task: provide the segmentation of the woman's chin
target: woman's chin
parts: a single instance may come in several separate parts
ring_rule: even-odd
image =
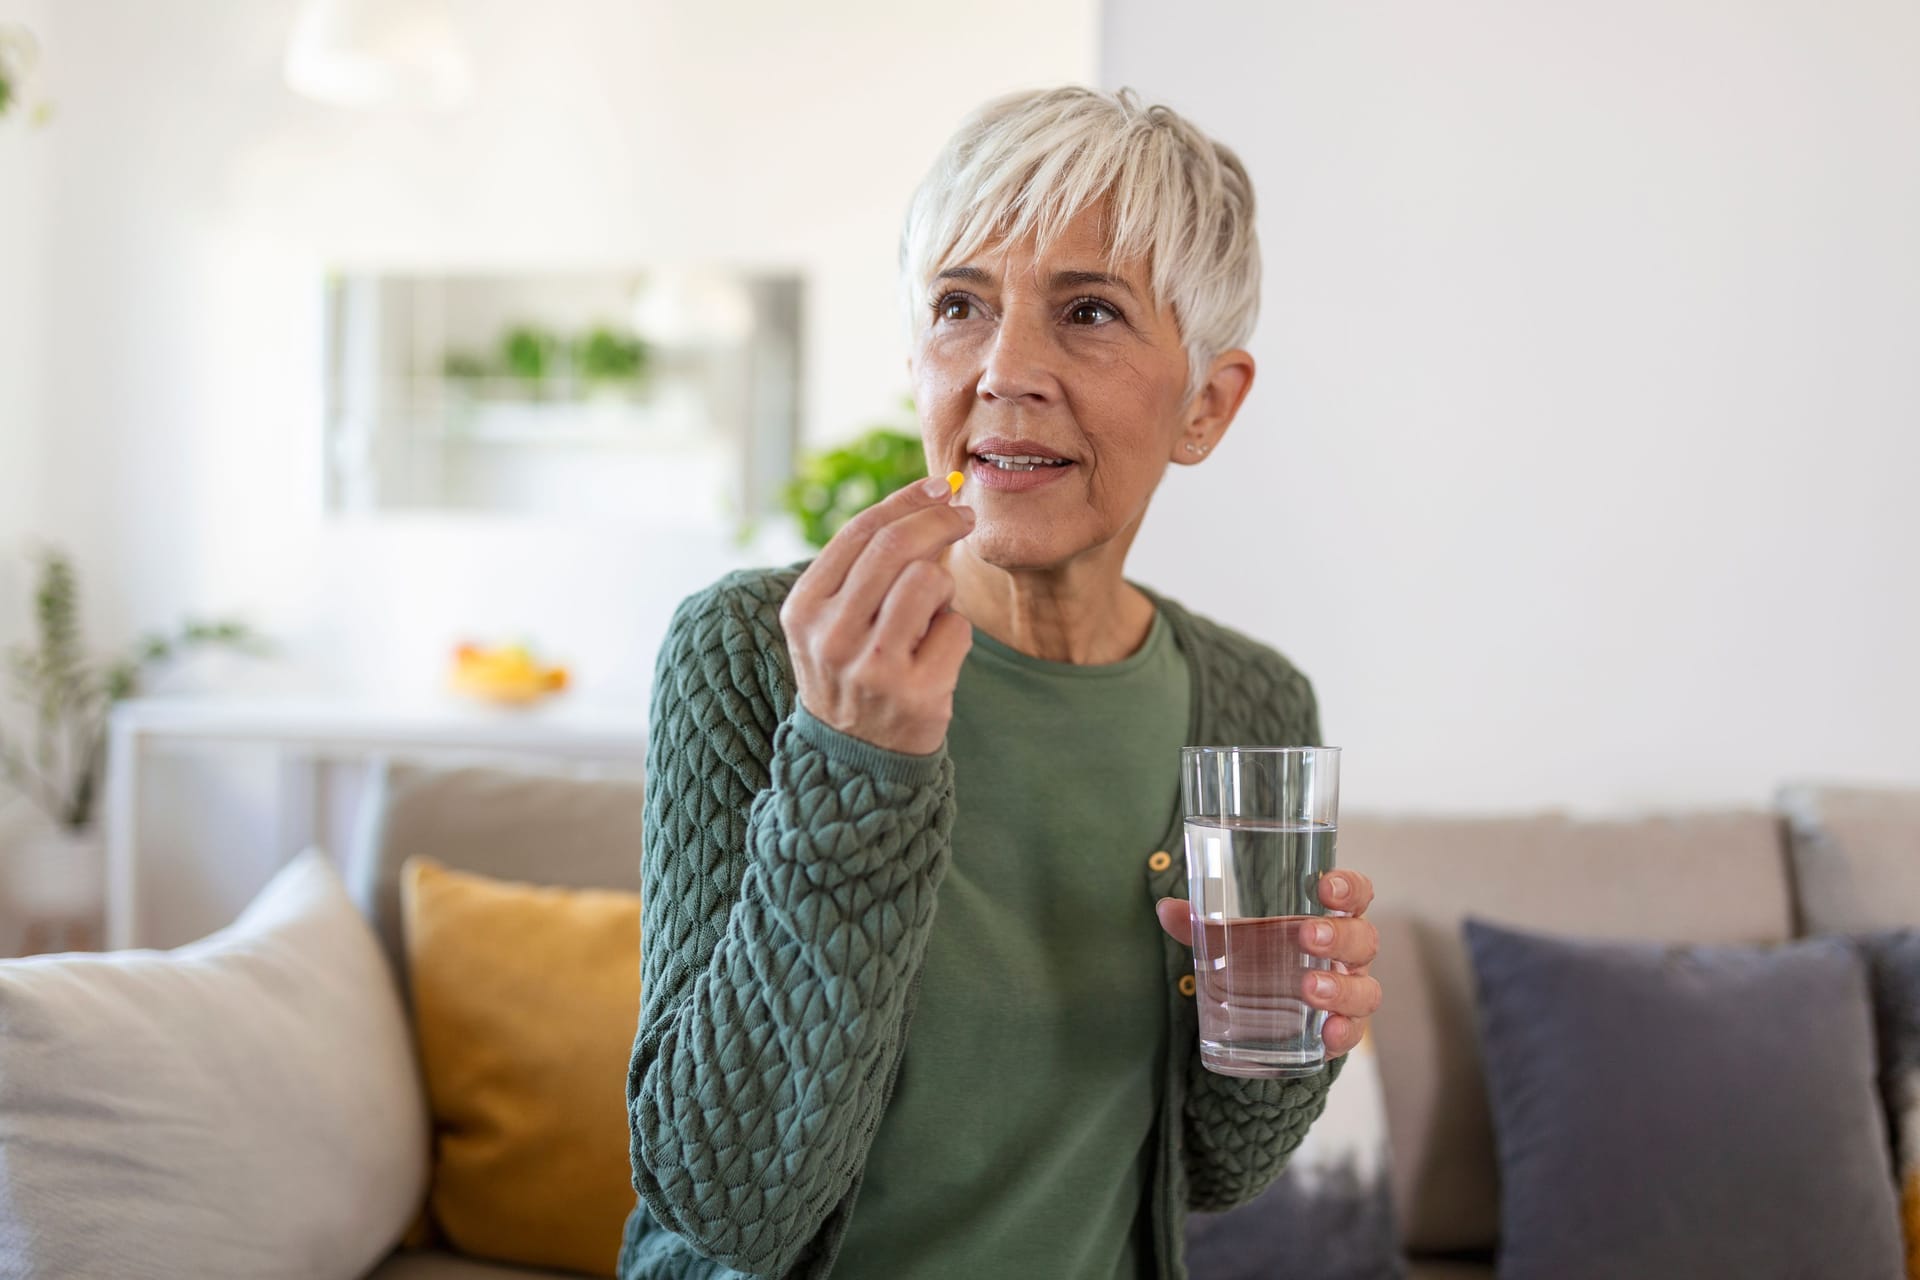
[[[973,558],[1006,572],[1034,572],[1062,568],[1086,548],[1070,545],[1057,531],[1007,526],[1001,522],[983,521],[969,534],[962,545]]]

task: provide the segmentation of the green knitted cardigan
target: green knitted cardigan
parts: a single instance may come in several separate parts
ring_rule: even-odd
[[[944,749],[925,757],[891,752],[835,731],[800,707],[778,610],[804,565],[734,573],[680,605],[661,651],[652,705],[643,846],[643,997],[626,1089],[635,1208],[626,1225],[618,1266],[622,1280],[698,1280],[745,1275],[812,1279],[828,1275],[860,1188],[864,1163],[902,1060],[955,813],[953,766]],[[1249,1080],[1213,1074],[1199,1064],[1196,1007],[1178,981],[1192,972],[1191,951],[1168,938],[1164,958],[1170,1035],[1150,1196],[1158,1276],[1184,1280],[1183,1227],[1187,1210],[1221,1211],[1254,1197],[1276,1177],[1316,1116],[1342,1062],[1302,1080]],[[1172,627],[1193,676],[1191,742],[1313,746],[1320,738],[1310,682],[1275,651],[1149,593]],[[1179,814],[1172,813],[1162,845],[1177,856],[1148,880],[1154,896],[1186,897]]]

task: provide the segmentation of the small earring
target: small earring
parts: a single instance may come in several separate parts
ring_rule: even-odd
[[[1207,451],[1209,446],[1188,441],[1185,446],[1187,452],[1192,455],[1204,455]]]

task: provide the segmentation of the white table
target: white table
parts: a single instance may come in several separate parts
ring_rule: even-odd
[[[643,762],[646,733],[642,706],[584,702],[569,693],[531,708],[495,708],[448,698],[413,702],[346,697],[140,698],[118,704],[111,718],[106,804],[106,943],[111,950],[140,946],[140,787],[143,763],[153,753],[209,744],[251,744],[274,752],[278,761],[280,848],[289,857],[311,842],[319,821],[321,768],[326,762],[398,758],[454,763],[546,757],[631,771]]]

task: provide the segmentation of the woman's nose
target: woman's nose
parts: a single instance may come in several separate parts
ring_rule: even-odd
[[[986,362],[978,383],[978,393],[984,399],[1043,402],[1054,397],[1058,385],[1052,369],[1052,353],[1041,325],[1027,318],[1009,315],[1002,320],[986,353]]]

